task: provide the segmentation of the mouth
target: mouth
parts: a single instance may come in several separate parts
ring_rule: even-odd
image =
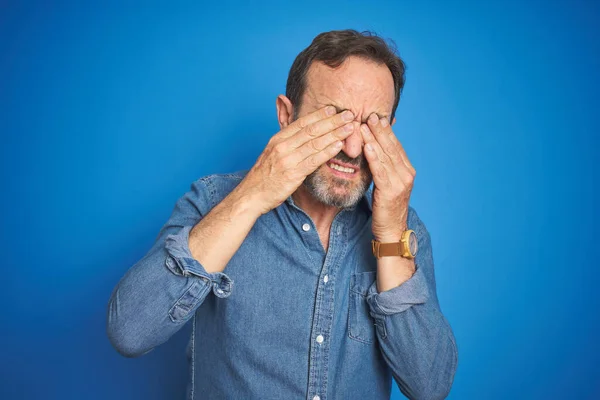
[[[336,161],[331,160],[327,162],[327,165],[334,175],[346,178],[351,178],[355,176],[359,173],[360,169],[355,166],[351,166],[347,164],[345,165]]]

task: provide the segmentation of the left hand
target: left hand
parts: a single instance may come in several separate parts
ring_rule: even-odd
[[[372,216],[372,229],[375,240],[386,243],[399,241],[402,233],[407,229],[408,206],[416,171],[409,161],[403,147],[394,134],[388,120],[384,118],[380,119],[374,112],[368,119],[367,124],[361,124],[361,133],[365,144],[364,153],[372,173],[374,182]]]

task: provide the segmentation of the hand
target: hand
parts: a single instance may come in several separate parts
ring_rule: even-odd
[[[307,176],[342,150],[343,139],[351,135],[354,128],[353,123],[354,116],[350,110],[337,114],[335,108],[330,105],[298,119],[273,136],[255,164],[240,184],[242,192],[256,200],[260,213],[264,214],[284,202],[302,183]]]
[[[400,240],[402,232],[407,229],[408,205],[416,172],[408,159],[403,147],[394,134],[390,125],[386,118],[379,119],[376,114],[371,114],[366,124],[361,124],[361,132],[365,143],[364,152],[373,176],[374,186],[373,196],[372,229],[375,240],[382,242],[394,242]]]

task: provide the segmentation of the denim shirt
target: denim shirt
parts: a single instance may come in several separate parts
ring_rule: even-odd
[[[127,271],[112,292],[108,305],[107,332],[112,345],[125,357],[141,356],[166,341],[191,320],[192,333],[186,350],[190,368],[186,399],[305,399],[309,400],[390,399],[392,379],[409,399],[444,399],[450,391],[457,365],[457,349],[451,328],[441,311],[437,298],[430,235],[412,207],[408,211],[408,227],[416,232],[419,247],[414,275],[399,286],[379,293],[376,284],[377,261],[371,250],[371,188],[356,206],[339,212],[331,225],[328,252],[324,249],[313,221],[291,198],[259,218],[223,272],[210,273],[190,254],[188,235],[193,226],[229,193],[243,178],[247,170],[235,173],[210,175],[195,181],[188,192],[178,200],[171,215],[148,253]]]

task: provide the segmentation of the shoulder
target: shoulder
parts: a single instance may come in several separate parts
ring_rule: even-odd
[[[188,195],[194,198],[194,202],[198,204],[202,214],[206,213],[225,198],[243,179],[249,170],[241,170],[230,173],[223,173],[207,175],[199,178],[191,184],[191,189]]]
[[[238,185],[248,172],[247,170],[240,171],[229,173],[213,174],[202,177],[192,183],[192,187],[197,187],[206,190],[212,191],[212,194],[217,196],[225,193],[225,197],[230,192]]]

